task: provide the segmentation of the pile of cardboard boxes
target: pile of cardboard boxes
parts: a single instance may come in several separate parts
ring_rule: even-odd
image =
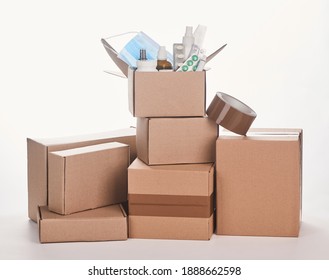
[[[193,239],[210,239],[214,229],[214,181],[215,145],[218,133],[218,126],[214,121],[205,116],[206,78],[206,71],[185,73],[181,72],[135,72],[129,71],[128,79],[132,85],[129,93],[133,102],[130,110],[137,119],[137,133],[136,138],[138,158],[128,167],[128,184],[129,236],[133,238]],[[159,110],[153,110],[154,106]]]
[[[127,199],[127,167],[136,157],[136,128],[129,128],[110,132],[65,138],[45,139],[27,139],[28,165],[28,194],[29,216],[31,220],[38,222],[40,242],[96,241],[107,240],[127,240],[127,215],[125,203]]]
[[[137,127],[106,133],[71,138],[27,140],[29,217],[38,222],[40,242],[94,241],[107,240],[124,240],[128,238],[188,239],[209,240],[216,229],[217,235],[288,236],[298,236],[300,228],[302,176],[302,129],[251,129],[246,133],[253,119],[244,126],[238,101],[230,100],[222,106],[217,95],[206,111],[206,71],[194,72],[138,72],[127,68],[128,87],[130,112],[137,118]],[[227,130],[219,132],[220,125],[240,134],[236,134]]]

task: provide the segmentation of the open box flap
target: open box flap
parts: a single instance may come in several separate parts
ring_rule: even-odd
[[[101,41],[105,49],[113,61],[115,63],[125,76],[126,77],[128,77],[128,71],[129,65],[119,58],[117,57],[118,53],[117,52],[105,39],[101,39]],[[113,74],[112,70],[110,74]],[[117,74],[116,74],[118,76],[122,76]]]
[[[105,71],[106,73],[117,76],[122,77],[128,77],[128,71],[129,65],[118,57],[118,53],[117,52],[105,39],[101,39],[101,41],[105,49],[115,64],[116,64],[123,74],[122,76],[120,73],[112,71]],[[218,49],[207,57],[206,62],[207,63],[215,57],[220,52],[225,48],[227,44],[225,44]]]
[[[222,46],[206,58],[206,63],[207,63],[212,59],[220,52],[225,48],[227,44],[226,44]]]

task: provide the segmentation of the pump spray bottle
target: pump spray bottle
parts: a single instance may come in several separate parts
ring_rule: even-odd
[[[193,27],[191,26],[186,26],[186,31],[182,41],[184,48],[184,59],[186,60],[189,56],[195,39],[192,33],[193,31]]]

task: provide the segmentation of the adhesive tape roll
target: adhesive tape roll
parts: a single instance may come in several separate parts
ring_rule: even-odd
[[[246,135],[247,132],[257,115],[251,108],[242,102],[235,98],[227,94],[221,92],[217,92],[213,100],[209,106],[207,110],[207,114],[209,118],[213,120],[219,125],[231,131],[241,135]]]

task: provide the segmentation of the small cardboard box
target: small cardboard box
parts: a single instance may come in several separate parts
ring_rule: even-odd
[[[37,212],[38,216],[37,220],[39,228],[39,239],[41,243],[58,242],[98,241],[121,240],[127,240],[127,216],[121,205],[114,205],[95,209],[64,216],[55,213],[48,210],[46,206],[39,207]]]
[[[128,128],[109,132],[62,138],[42,139],[27,139],[28,179],[28,214],[29,218],[36,222],[37,220],[37,209],[38,205],[48,205],[48,153],[50,152],[98,144],[117,141],[129,145],[130,149],[130,163],[137,157],[136,146],[136,128]]]
[[[151,165],[170,164],[201,163],[215,162],[215,148],[218,131],[218,127],[216,123],[206,117],[195,117],[193,118],[137,118],[137,128],[136,141],[138,158],[142,160],[147,164]]]
[[[129,229],[130,237],[139,238],[187,239],[209,239],[213,232],[209,232],[213,227],[213,217],[214,207],[213,202],[214,180],[214,163],[198,164],[170,165],[165,165],[149,166],[137,158],[128,168],[128,205],[131,224]],[[171,227],[177,223],[184,225],[184,230],[178,232],[176,227]]]
[[[217,234],[224,235],[275,236],[295,237],[299,235],[301,215],[302,171],[302,129],[251,129],[246,137],[234,135],[230,133],[220,134],[216,144],[217,152],[216,165],[217,187]]]
[[[165,239],[188,240],[210,240],[213,234],[214,230],[214,218],[212,214],[209,218],[176,217],[150,216],[128,216],[129,226],[129,238],[154,239]]]
[[[206,94],[206,71],[188,72],[140,72],[128,69],[128,81],[129,111],[136,117],[191,117],[201,117],[205,116]]]
[[[129,165],[129,146],[118,142],[113,142],[54,152],[49,153],[48,157],[48,204],[48,209],[59,214],[68,214],[104,206],[125,202],[127,199],[127,169]]]

